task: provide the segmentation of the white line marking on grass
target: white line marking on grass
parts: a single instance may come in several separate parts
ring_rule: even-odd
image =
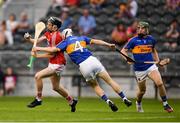
[[[150,119],[173,119],[177,117],[173,116],[153,116],[151,117],[126,117],[112,118],[101,118],[91,119],[93,118],[86,119],[88,118],[84,119],[80,119],[83,121],[95,121],[93,120],[98,121],[102,121],[107,120],[108,121],[115,120],[119,120],[119,121],[123,120],[127,120],[136,119],[136,120],[141,119],[147,119],[145,120]],[[75,119],[74,121],[76,121]]]
[[[150,119],[148,120],[155,119],[173,119],[177,117],[174,116],[153,116],[149,117],[124,117],[110,118],[111,117],[107,118],[93,118],[95,119],[91,118],[87,119],[88,118],[84,119],[80,119],[81,121],[73,119],[73,121],[78,123],[79,122],[88,122],[86,123],[90,122],[94,122],[92,121],[97,122],[97,121],[100,122],[98,121],[103,122],[103,121],[106,122],[106,121],[111,122],[113,120],[118,120],[115,122],[119,121],[121,122],[123,120],[133,120],[133,119],[137,120],[142,119],[140,120],[146,119],[144,120]],[[24,120],[20,121],[16,121],[12,120],[14,121],[8,120],[10,121],[5,121],[5,122],[9,123],[16,122],[24,122],[28,123],[29,121],[29,123],[32,121]],[[70,120],[62,121],[54,120],[51,122],[67,122],[72,123],[70,122],[74,123]],[[35,121],[33,122],[38,123],[42,122],[49,123],[43,120],[38,120],[40,121]],[[3,121],[0,121],[0,123],[3,122]]]

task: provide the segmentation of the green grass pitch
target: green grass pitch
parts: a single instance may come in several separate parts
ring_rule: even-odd
[[[111,99],[115,102],[119,109],[118,112],[112,112],[108,106],[107,107],[106,103],[98,98],[80,98],[78,103],[76,112],[74,113],[70,112],[70,108],[67,103],[63,98],[51,97],[46,97],[43,99],[43,103],[42,105],[32,109],[26,107],[27,104],[33,100],[33,98],[31,97],[0,97],[0,122],[22,122],[20,121],[29,122],[45,122],[43,121],[50,122],[145,122],[147,121],[152,122],[156,121],[156,122],[160,121],[165,122],[176,122],[180,121],[180,100],[176,99],[169,100],[169,102],[174,109],[174,113],[168,113],[164,111],[160,102],[161,101],[150,99],[144,99],[143,101],[143,105],[145,112],[143,113],[137,113],[136,111],[135,104],[135,100],[131,100],[133,101],[133,106],[127,108],[120,99]]]

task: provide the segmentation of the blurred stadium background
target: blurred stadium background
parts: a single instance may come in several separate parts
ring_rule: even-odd
[[[10,30],[12,32],[13,44],[10,39],[5,39],[5,42],[0,44],[0,69],[5,73],[7,68],[11,67],[17,76],[17,83],[14,92],[9,95],[14,96],[34,96],[35,92],[34,73],[47,66],[48,61],[45,59],[36,59],[33,69],[29,70],[26,66],[28,62],[32,45],[24,40],[23,36],[26,31],[33,35],[34,33],[34,24],[40,20],[45,22],[49,16],[56,16],[62,18],[61,14],[65,11],[71,19],[71,26],[75,34],[79,35],[81,34],[78,28],[78,22],[82,14],[84,8],[88,8],[90,15],[94,16],[96,25],[92,33],[86,34],[91,37],[101,39],[109,42],[113,42],[122,47],[122,44],[127,41],[133,35],[127,36],[126,34],[128,28],[132,25],[134,21],[143,20],[150,22],[150,32],[156,39],[158,41],[157,48],[160,58],[164,58],[168,57],[171,59],[171,63],[164,68],[160,69],[166,86],[169,98],[180,98],[179,94],[180,90],[180,41],[179,36],[175,38],[170,38],[166,36],[166,34],[173,20],[176,20],[179,32],[180,16],[180,9],[179,3],[172,3],[178,5],[174,7],[169,7],[169,0],[117,0],[101,0],[104,2],[97,7],[89,3],[92,0],[73,0],[67,0],[64,4],[62,0],[0,0],[0,20],[1,24],[0,29],[4,20],[7,23],[10,14],[15,14],[17,23],[18,23],[24,14],[27,19],[28,24],[26,28],[20,26]],[[95,46],[91,46],[90,48],[95,56],[97,56],[107,69],[115,80],[116,79],[129,98],[135,98],[136,84],[132,69],[132,67],[127,64],[118,53],[111,51],[105,47]],[[62,78],[61,82],[70,92],[73,96],[92,97],[96,97],[95,93],[91,89],[84,81],[75,65],[74,65],[67,56],[67,65]],[[125,34],[127,38],[124,42],[114,42],[112,35],[111,35],[117,24],[123,24]],[[59,96],[51,90],[51,84],[48,79],[45,79],[43,93],[44,96]],[[156,92],[156,88],[151,81],[148,84],[147,92],[145,97],[150,98],[157,98]],[[110,97],[116,97],[117,95],[113,93],[111,89],[102,82],[100,80],[100,83]],[[132,8],[135,7],[134,12],[131,13],[130,8]],[[137,6],[131,3],[132,1],[137,3]],[[173,44],[174,42],[175,46],[167,45],[165,44]],[[120,13],[125,10],[124,14]],[[47,44],[41,44],[44,46]]]

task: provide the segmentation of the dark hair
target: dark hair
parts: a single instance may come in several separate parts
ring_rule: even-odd
[[[6,21],[4,20],[2,20],[1,24],[6,26]]]
[[[60,19],[56,17],[50,17],[48,20],[48,22],[52,23],[52,24],[57,26],[59,29],[61,27],[62,23]]]

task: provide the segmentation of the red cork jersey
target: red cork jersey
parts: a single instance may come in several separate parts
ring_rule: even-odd
[[[49,47],[53,47],[60,43],[62,40],[61,34],[58,30],[58,32],[47,32],[44,34],[47,40]],[[64,53],[62,52],[57,52],[54,57],[53,57],[49,59],[49,63],[54,64],[66,64],[66,59],[65,61]]]

